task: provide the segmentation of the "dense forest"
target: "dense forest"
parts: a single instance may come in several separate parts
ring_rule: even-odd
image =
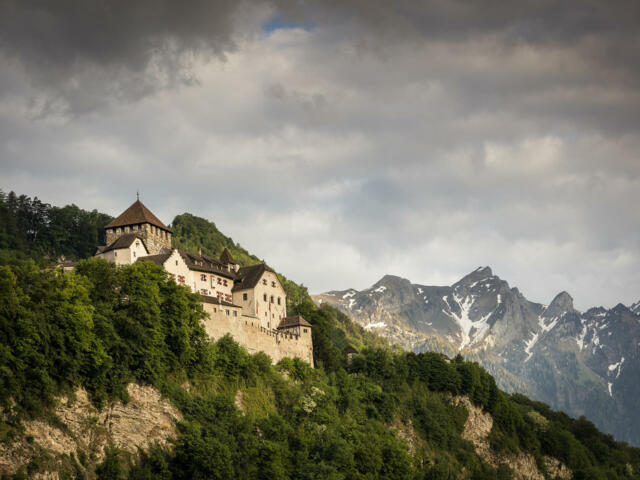
[[[32,198],[12,192],[6,194],[0,190],[0,250],[19,252],[34,258],[49,258],[54,260],[62,256],[71,259],[87,258],[95,253],[96,246],[104,244],[104,227],[113,218],[96,210],[90,212],[73,205],[57,207],[44,203],[36,197]]]
[[[286,359],[273,366],[265,353],[250,355],[228,336],[212,342],[206,335],[201,321],[204,315],[196,294],[170,280],[165,270],[147,261],[119,268],[98,258],[82,259],[74,273],[65,275],[42,259],[77,248],[59,243],[52,251],[43,247],[40,259],[29,258],[40,233],[56,229],[51,216],[36,237],[20,223],[1,227],[13,254],[0,254],[0,442],[7,444],[26,438],[21,421],[37,417],[53,424],[59,421],[51,411],[56,398],[84,387],[97,407],[117,398],[126,402],[128,382],[153,385],[183,413],[170,446],[157,446],[134,455],[110,447],[104,460],[93,469],[85,458],[53,459],[45,450],[12,478],[28,478],[57,460],[62,478],[139,479],[235,478],[304,479],[510,479],[514,474],[505,463],[493,469],[476,454],[472,444],[461,437],[468,411],[451,400],[462,394],[494,417],[489,443],[496,452],[530,452],[545,473],[543,455],[555,456],[573,470],[575,479],[640,479],[640,451],[599,432],[586,418],[574,419],[520,395],[508,395],[498,389],[492,377],[476,364],[457,357],[449,361],[439,354],[396,351],[333,308],[314,306],[303,287],[296,286],[299,297],[290,306],[290,313],[301,313],[313,326],[315,369],[297,359]],[[397,430],[410,427],[417,434],[411,449]],[[354,345],[361,351],[350,360],[342,353],[346,345]],[[244,393],[244,411],[239,410],[233,400],[239,390]],[[28,243],[14,243],[16,237]]]

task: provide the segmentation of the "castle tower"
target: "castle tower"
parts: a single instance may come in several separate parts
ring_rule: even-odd
[[[230,251],[225,247],[219,259],[222,264],[231,272],[237,272],[239,268],[239,264],[235,261]]]
[[[165,225],[138,199],[119,216],[105,227],[106,235],[106,244],[110,245],[122,235],[134,233],[143,239],[150,255],[160,254],[171,250],[171,245],[172,231]]]

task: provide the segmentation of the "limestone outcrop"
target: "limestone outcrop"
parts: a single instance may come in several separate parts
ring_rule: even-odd
[[[490,414],[483,412],[481,408],[474,406],[467,397],[455,397],[454,402],[461,404],[466,408],[469,414],[462,435],[464,439],[473,443],[476,453],[486,462],[495,468],[502,464],[506,464],[513,470],[514,476],[517,480],[544,480],[544,476],[537,466],[535,458],[531,454],[522,452],[517,455],[509,455],[496,453],[491,449],[487,438],[493,426],[493,420]],[[571,480],[572,472],[563,464],[553,457],[544,456],[545,467],[551,478],[559,478],[563,480]]]
[[[126,404],[119,401],[109,404],[99,411],[92,405],[85,390],[79,388],[75,393],[74,398],[61,398],[53,412],[60,421],[54,425],[43,420],[33,420],[24,423],[25,432],[24,438],[8,446],[0,444],[0,474],[14,473],[34,459],[43,455],[49,459],[45,464],[56,469],[65,458],[91,458],[93,463],[99,463],[104,457],[106,447],[112,444],[116,447],[135,454],[138,447],[146,449],[153,444],[165,444],[175,433],[175,424],[182,419],[181,413],[152,387],[129,384],[127,388],[130,398]],[[57,478],[57,473],[40,473],[40,478]]]

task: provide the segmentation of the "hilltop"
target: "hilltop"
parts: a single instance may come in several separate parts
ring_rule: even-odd
[[[80,260],[75,273],[64,275],[42,256],[35,263],[33,251],[14,249],[0,255],[0,403],[4,412],[0,420],[0,468],[15,478],[181,478],[379,478],[412,479],[466,478],[481,479],[603,478],[638,479],[640,452],[601,433],[585,418],[576,420],[520,395],[510,395],[498,389],[492,376],[477,364],[457,356],[450,360],[437,353],[414,353],[395,350],[374,333],[368,332],[331,306],[316,307],[306,296],[290,307],[313,324],[315,370],[298,359],[284,359],[274,366],[262,352],[251,356],[228,336],[212,343],[203,331],[202,312],[196,294],[170,280],[161,268],[146,261],[118,268],[100,259]],[[210,239],[212,246],[231,241],[226,236]],[[197,244],[193,231],[186,240],[199,248],[215,248]],[[358,353],[344,354],[346,345],[354,346]],[[142,432],[157,443],[141,441]]]

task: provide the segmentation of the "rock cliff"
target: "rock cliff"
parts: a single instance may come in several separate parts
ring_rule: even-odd
[[[178,410],[166,400],[162,398],[159,392],[151,387],[129,384],[127,388],[130,398],[126,405],[118,401],[105,406],[102,410],[97,410],[91,403],[86,392],[82,388],[76,391],[73,398],[60,398],[54,412],[56,421],[33,420],[24,423],[24,437],[8,446],[0,444],[0,474],[11,474],[36,462],[41,465],[40,472],[33,472],[32,478],[58,478],[59,473],[69,467],[69,459],[75,459],[77,468],[91,470],[90,465],[100,462],[104,458],[105,448],[111,445],[134,454],[138,447],[145,449],[154,444],[165,444],[169,438],[175,434],[175,423],[182,418]]]

